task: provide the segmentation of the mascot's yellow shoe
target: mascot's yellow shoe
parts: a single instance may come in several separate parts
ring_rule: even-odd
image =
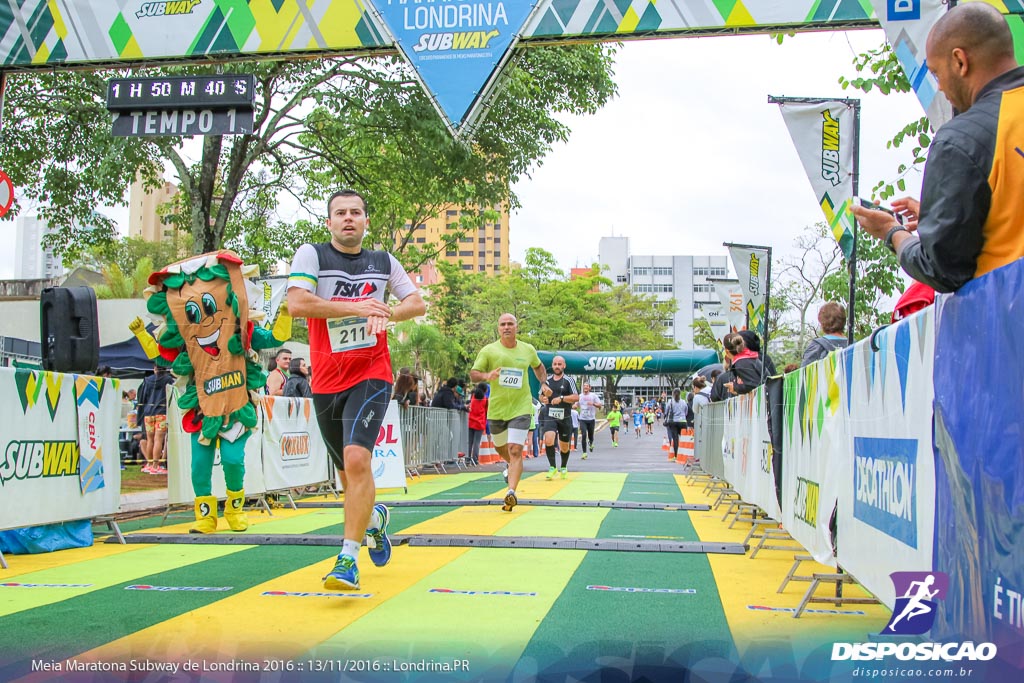
[[[244,508],[244,501],[245,497],[243,491],[232,491],[228,490],[224,511],[224,517],[232,531],[238,532],[247,530],[249,523]]]
[[[208,534],[216,532],[218,523],[217,516],[217,499],[212,496],[200,496],[195,498],[195,510],[196,522],[190,527],[189,532],[194,533]]]

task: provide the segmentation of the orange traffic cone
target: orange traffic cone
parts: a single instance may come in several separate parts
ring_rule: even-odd
[[[676,462],[687,464],[694,458],[694,452],[695,438],[693,430],[688,429],[683,431],[680,437],[680,452]]]
[[[670,450],[670,447],[669,442],[667,437],[663,437],[663,442],[661,448],[662,450],[666,452]]]
[[[480,445],[480,449],[479,460],[480,464],[492,464],[498,462],[500,458],[489,435],[486,435],[483,439]]]

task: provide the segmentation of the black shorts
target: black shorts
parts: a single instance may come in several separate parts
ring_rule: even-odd
[[[329,453],[337,469],[344,470],[343,452],[347,445],[361,446],[372,453],[377,441],[382,423],[390,400],[391,384],[380,379],[371,379],[359,383],[342,392],[334,394],[313,394],[312,398],[319,427]]]
[[[571,419],[566,421],[561,421],[548,418],[543,420],[542,431],[542,435],[552,431],[557,432],[559,440],[565,442],[571,441],[572,431],[573,431]]]

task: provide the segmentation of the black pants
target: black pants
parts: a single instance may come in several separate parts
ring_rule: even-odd
[[[579,426],[580,433],[582,444],[582,452],[587,454],[588,448],[588,442],[591,446],[591,450],[594,443],[594,433],[596,420],[592,420],[580,419]]]
[[[680,431],[686,427],[686,422],[667,422],[669,440],[670,440],[672,455],[678,455]]]

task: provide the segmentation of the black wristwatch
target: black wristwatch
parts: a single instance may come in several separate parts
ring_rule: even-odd
[[[884,239],[884,243],[887,248],[895,254],[896,250],[893,243],[893,239],[896,233],[901,231],[909,233],[909,230],[903,226],[898,224],[891,227]]]

